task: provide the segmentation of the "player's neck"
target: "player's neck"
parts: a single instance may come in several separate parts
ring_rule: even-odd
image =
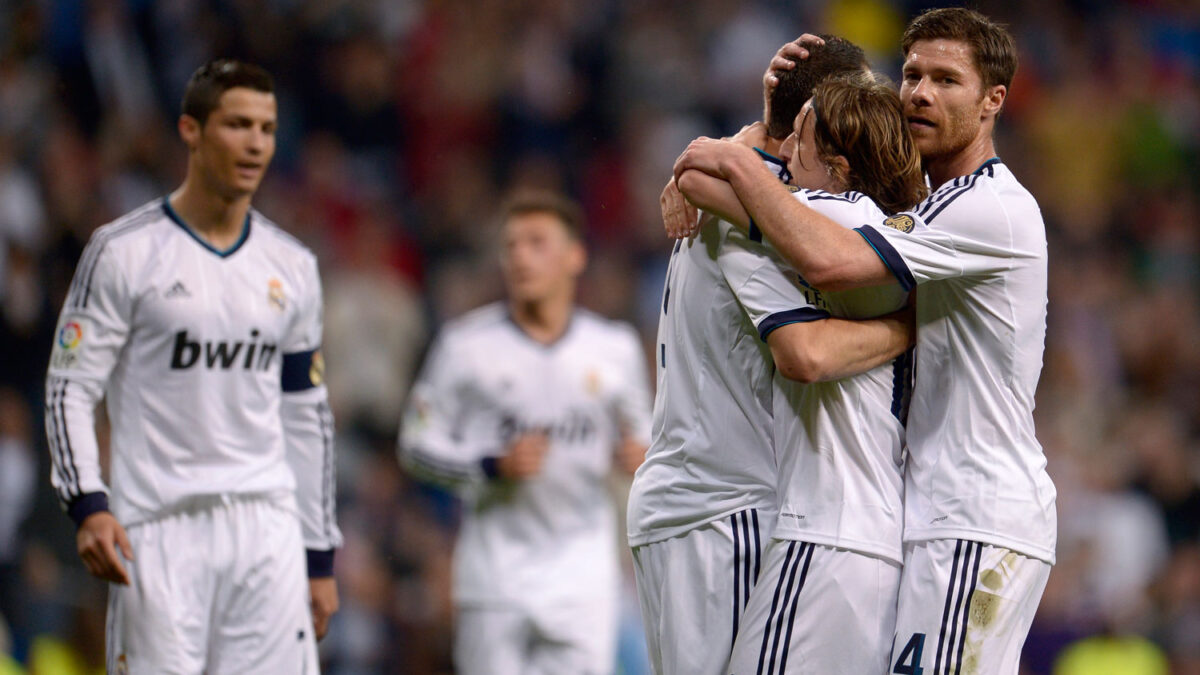
[[[775,139],[769,136],[767,136],[763,146],[761,149],[765,152],[775,157],[780,157],[783,143],[785,139]]]
[[[216,249],[225,250],[236,244],[242,235],[247,213],[250,207],[250,195],[231,200],[201,188],[189,179],[177,190],[168,197],[171,207],[187,226]]]
[[[986,162],[996,156],[994,144],[990,133],[981,133],[967,146],[958,152],[948,156],[936,158],[926,163],[924,168],[929,178],[931,189],[935,190],[947,182],[959,177],[971,174]]]
[[[539,301],[525,302],[510,300],[509,305],[512,318],[519,328],[537,342],[544,344],[550,344],[558,340],[567,330],[574,307],[571,296],[560,298],[544,299]]]

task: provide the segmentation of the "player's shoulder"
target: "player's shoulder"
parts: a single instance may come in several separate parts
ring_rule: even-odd
[[[851,204],[868,203],[873,204],[869,197],[861,192],[853,190],[838,193],[834,193],[818,189],[798,188],[794,190],[797,196],[802,196],[809,201],[827,201]]]
[[[1030,215],[1035,215],[1040,223],[1040,211],[1034,198],[1019,182],[1008,168],[997,158],[993,158],[971,173],[954,179],[940,186],[912,211],[927,225],[940,226],[948,222],[965,221],[976,224],[997,223],[1014,219],[1027,220]]]
[[[157,198],[97,228],[90,237],[88,246],[94,249],[105,248],[112,246],[129,246],[153,237],[162,231],[164,225],[169,225],[169,218],[163,207],[163,198]]]
[[[602,343],[638,342],[638,334],[634,326],[625,321],[609,318],[587,309],[579,307],[575,309],[572,321],[576,323],[581,333],[590,338]]]
[[[798,199],[803,199],[809,207],[845,226],[856,226],[860,224],[874,222],[884,217],[884,211],[866,194],[853,190],[837,193],[833,193],[822,190],[800,189],[796,194]]]
[[[439,340],[446,341],[460,341],[478,339],[487,339],[488,335],[500,330],[507,329],[510,320],[507,306],[502,302],[494,302],[468,311],[463,314],[449,320],[445,323],[439,332]]]
[[[255,233],[270,240],[273,249],[304,262],[315,264],[317,259],[315,254],[309,247],[272,220],[257,210],[252,208],[250,212],[251,216],[251,227],[255,229]]]

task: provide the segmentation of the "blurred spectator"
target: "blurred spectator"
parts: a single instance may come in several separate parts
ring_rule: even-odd
[[[13,389],[0,387],[0,625],[24,627],[22,581],[19,572],[24,548],[21,529],[26,518],[32,510],[34,493],[37,483],[36,462],[30,412],[22,396]],[[3,654],[8,649],[0,649]],[[21,639],[28,637],[20,634]]]

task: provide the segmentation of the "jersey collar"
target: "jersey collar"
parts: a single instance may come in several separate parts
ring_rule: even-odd
[[[973,173],[976,174],[982,174],[988,167],[996,165],[1001,163],[1000,157],[992,157],[979,166]]]
[[[195,232],[177,213],[170,204],[169,198],[163,198],[163,209],[167,216],[203,247],[219,257],[227,258],[237,251],[247,241],[251,227],[251,214],[248,209],[241,235],[235,243],[225,250],[217,249]]]

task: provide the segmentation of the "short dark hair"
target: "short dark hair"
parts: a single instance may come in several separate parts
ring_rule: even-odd
[[[962,8],[941,8],[928,10],[913,19],[904,31],[901,47],[906,58],[914,42],[943,39],[964,42],[971,48],[974,64],[986,88],[1001,84],[1009,89],[1018,66],[1018,56],[1014,39],[1004,26],[973,10]]]
[[[582,209],[576,202],[559,193],[547,190],[535,189],[525,189],[514,193],[506,199],[501,210],[501,225],[507,224],[512,217],[536,213],[547,213],[553,215],[560,221],[571,238],[582,243],[584,239],[584,222]]]
[[[833,35],[821,34],[824,45],[805,46],[810,55],[804,60],[795,61],[796,67],[786,71],[777,71],[778,82],[770,97],[770,116],[766,121],[768,136],[781,140],[791,133],[794,121],[806,101],[811,98],[814,87],[830,76],[862,70],[869,66],[863,49],[848,40]]]
[[[260,66],[231,59],[224,58],[211,61],[202,66],[193,73],[186,87],[181,104],[181,113],[195,119],[203,126],[211,112],[219,106],[221,96],[231,88],[243,87],[264,93],[274,93],[274,82],[270,74]]]

